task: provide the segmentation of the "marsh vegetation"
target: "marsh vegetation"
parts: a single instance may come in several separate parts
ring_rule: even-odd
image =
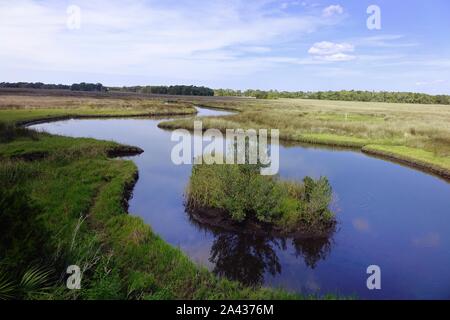
[[[268,101],[245,98],[228,99],[224,98],[203,100],[195,100],[197,104],[232,110],[239,110],[239,113],[225,117],[203,119],[203,129],[215,128],[221,130],[242,128],[243,129],[276,128],[280,130],[280,138],[287,141],[312,143],[333,146],[349,147],[366,150],[371,149],[374,153],[384,156],[378,149],[382,148],[388,148],[392,159],[405,159],[412,164],[416,164],[423,169],[429,169],[436,174],[445,173],[445,176],[450,176],[450,107],[445,105],[396,104],[372,102],[358,102],[288,99],[268,100]],[[161,123],[159,127],[169,129],[182,128],[193,129],[193,121],[189,119],[180,119]]]
[[[245,232],[307,238],[326,237],[331,233],[335,225],[335,217],[329,208],[332,198],[332,189],[326,177],[315,180],[309,177],[305,177],[302,183],[294,181],[282,181],[276,176],[264,176],[260,174],[261,164],[249,164],[247,159],[247,164],[194,164],[186,194],[186,200],[187,210],[194,218],[214,226]]]

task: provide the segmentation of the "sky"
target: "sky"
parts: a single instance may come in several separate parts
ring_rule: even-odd
[[[70,84],[76,82],[99,82],[109,86],[190,84],[219,88],[306,91],[351,89],[424,92],[434,94],[450,94],[450,0],[280,0],[161,0],[157,1],[143,0],[62,0],[0,0],[0,82],[15,82],[20,81]]]

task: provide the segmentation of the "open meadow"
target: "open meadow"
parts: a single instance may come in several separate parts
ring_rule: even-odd
[[[210,107],[238,110],[237,114],[219,118],[209,118],[203,120],[203,129],[214,128],[225,130],[227,128],[280,129],[280,139],[289,141],[358,148],[366,152],[400,161],[448,177],[450,176],[450,108],[446,105],[431,105],[364,102],[334,101],[291,99],[261,100],[248,98],[234,99],[212,98],[194,101],[194,103]],[[161,128],[192,128],[192,120],[186,119],[160,123]]]

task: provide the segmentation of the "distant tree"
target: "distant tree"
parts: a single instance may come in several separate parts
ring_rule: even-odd
[[[133,87],[124,87],[122,91],[136,92],[148,94],[160,94],[181,95],[207,96],[214,96],[214,90],[204,87],[191,86],[181,85],[176,85],[174,86],[155,86]]]
[[[371,91],[352,90],[330,91],[305,92],[301,91],[294,92],[282,91],[280,92],[276,90],[265,91],[249,89],[243,92],[230,89],[215,89],[214,92],[216,96],[239,96],[254,97],[260,99],[293,98],[325,100],[357,101],[372,102],[406,103],[417,104],[415,103],[426,104],[441,104],[450,105],[450,95],[430,95],[422,93],[402,92],[389,92],[383,91],[379,92]]]
[[[107,88],[105,87],[100,83],[88,83],[82,82],[78,84],[75,83],[71,85],[70,89],[73,91],[94,91],[98,92],[107,91]]]

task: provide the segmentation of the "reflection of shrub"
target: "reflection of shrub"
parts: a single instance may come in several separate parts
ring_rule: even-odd
[[[190,181],[187,191],[188,207],[193,210],[197,208],[206,209],[219,209],[218,212],[225,212],[233,220],[239,222],[251,219],[264,223],[270,223],[287,232],[293,232],[301,227],[331,223],[334,217],[328,208],[332,194],[331,187],[326,177],[316,180],[306,177],[303,183],[282,181],[275,177],[261,176],[257,165],[244,164],[240,165],[198,164],[193,167]]]

